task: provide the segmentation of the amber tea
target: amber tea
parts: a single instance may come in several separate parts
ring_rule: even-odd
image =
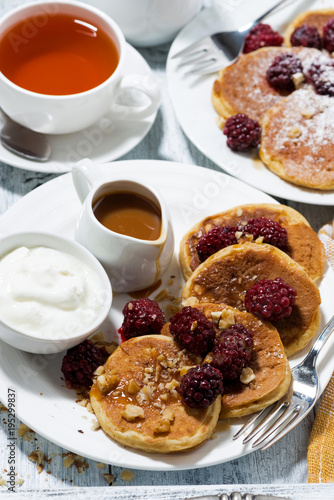
[[[27,90],[38,93],[52,95],[67,95],[80,93],[91,89],[101,84],[111,76],[117,67],[119,60],[118,52],[115,44],[105,31],[87,18],[60,13],[48,17],[46,22],[40,27],[35,26],[29,37],[24,35],[28,26],[34,26],[34,17],[25,19],[15,24],[0,37],[0,71],[13,83]]]

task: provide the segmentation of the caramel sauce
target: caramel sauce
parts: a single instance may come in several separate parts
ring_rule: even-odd
[[[146,288],[142,290],[136,291],[129,293],[130,296],[135,299],[143,298],[147,298],[148,297],[161,286],[162,281],[160,280],[158,280],[158,281],[149,287]]]
[[[118,51],[112,39],[96,24],[92,25],[90,20],[81,16],[77,18],[71,15],[59,13],[51,16],[42,13],[26,18],[14,25],[0,37],[0,71],[10,80],[17,85],[30,91],[50,95],[68,95],[87,91],[99,85],[109,78],[115,70],[119,61]],[[25,34],[29,28],[29,39]]]
[[[153,241],[157,240],[160,236],[162,223],[161,218],[161,211],[152,201],[145,197],[135,193],[125,192],[115,192],[103,196],[96,201],[93,206],[93,211],[98,221],[107,228],[117,233],[129,236],[138,239]]]

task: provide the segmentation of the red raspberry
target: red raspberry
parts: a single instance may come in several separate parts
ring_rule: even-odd
[[[185,307],[178,313],[173,316],[170,321],[170,331],[176,341],[193,354],[204,357],[212,348],[215,340],[215,330],[212,322],[206,318],[204,314],[197,309],[188,306]]]
[[[248,311],[264,320],[275,321],[288,317],[292,311],[292,307],[295,303],[296,295],[296,290],[292,287],[291,287],[280,278],[277,278],[273,280],[263,279],[254,284],[247,292],[245,298],[245,306]]]
[[[197,408],[207,408],[215,401],[217,397],[223,393],[223,381],[221,372],[207,363],[189,369],[185,375],[181,379],[178,391],[181,396],[183,403],[190,407]]]
[[[222,332],[217,340],[212,352],[213,357],[211,363],[211,365],[220,370],[223,374],[223,378],[232,380],[239,377],[243,369],[250,359],[253,346],[253,333],[241,324],[234,324]]]
[[[81,387],[89,388],[92,384],[93,375],[96,368],[104,363],[108,356],[107,352],[103,349],[98,349],[91,340],[86,340],[78,345],[68,350],[62,361],[61,371],[63,372],[67,386],[71,388],[83,388]]]
[[[270,25],[260,23],[253,27],[250,31],[246,36],[243,51],[244,53],[248,53],[258,49],[262,47],[271,46],[281,46],[283,42],[283,37],[277,32],[271,29]]]
[[[281,226],[278,222],[264,217],[257,217],[259,218],[250,219],[245,226],[241,226],[239,230],[252,235],[255,241],[258,237],[263,237],[263,242],[277,247],[281,249],[285,248],[288,243],[288,237],[286,229]]]
[[[228,147],[235,151],[244,151],[258,146],[261,139],[261,128],[258,122],[249,118],[246,114],[237,114],[227,119],[223,131],[223,133],[228,137],[227,142]]]
[[[216,226],[207,232],[207,233],[202,235],[196,247],[199,258],[201,262],[205,261],[209,256],[226,247],[230,245],[237,244],[238,242],[235,234],[238,229],[234,226]]]
[[[266,74],[266,78],[269,84],[274,87],[279,89],[286,90],[294,90],[295,86],[292,78],[294,74],[303,72],[303,68],[301,60],[295,55],[291,53],[279,54],[281,55],[276,56],[268,69]]]
[[[295,29],[290,37],[290,41],[292,46],[297,46],[312,47],[317,49],[321,49],[321,39],[318,31],[316,27],[304,24]]]
[[[127,340],[134,337],[152,334],[159,334],[165,322],[165,317],[157,303],[150,299],[146,298],[142,298],[127,303],[123,309],[124,318],[121,329],[123,339]]]
[[[329,59],[325,62],[320,62],[320,60],[312,64],[309,69],[307,75],[308,79],[312,84],[315,90],[318,94],[323,95],[334,96],[334,62]]]
[[[324,48],[331,53],[334,52],[334,18],[330,18],[326,23],[323,28],[323,34],[322,43]]]

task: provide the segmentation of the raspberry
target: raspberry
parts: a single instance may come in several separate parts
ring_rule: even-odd
[[[273,280],[263,279],[254,284],[247,292],[245,298],[245,305],[247,310],[264,320],[275,321],[290,316],[296,297],[296,290],[292,287],[291,287],[280,278],[277,278]]]
[[[296,73],[303,73],[303,68],[301,60],[295,55],[290,53],[280,54],[281,55],[276,56],[268,69],[266,74],[266,78],[269,84],[274,87],[279,89],[288,90],[294,91],[295,87],[292,76]]]
[[[323,34],[322,43],[324,48],[331,53],[334,52],[334,18],[330,18],[326,23],[323,28]]]
[[[197,309],[188,306],[185,307],[178,313],[173,316],[170,321],[170,332],[178,343],[195,355],[204,356],[212,349],[215,338],[215,330],[212,322],[206,318],[204,314]]]
[[[283,37],[277,32],[272,30],[271,26],[267,24],[258,23],[255,27],[254,26],[246,36],[243,51],[244,53],[248,53],[258,49],[262,47],[273,46],[281,46],[283,42]]]
[[[264,217],[257,217],[259,218],[250,219],[245,226],[241,227],[240,230],[244,232],[252,235],[255,241],[258,237],[263,237],[263,242],[272,245],[281,249],[285,248],[288,243],[288,237],[286,229],[281,226],[278,222]]]
[[[322,62],[318,61],[312,64],[310,67],[307,75],[308,79],[312,84],[315,90],[318,94],[323,95],[334,96],[334,63],[332,60],[328,60],[328,62]]]
[[[228,137],[227,142],[228,147],[235,151],[244,151],[248,149],[257,147],[259,145],[261,138],[261,128],[258,122],[249,118],[246,114],[237,114],[227,119],[223,131],[223,133]]]
[[[127,340],[134,337],[152,334],[160,334],[161,329],[165,323],[165,317],[157,303],[150,299],[146,298],[142,298],[127,303],[123,309],[124,318],[121,329],[123,339]]]
[[[68,350],[62,361],[61,371],[64,375],[67,387],[79,388],[83,387],[88,388],[92,385],[93,374],[97,367],[103,364],[106,360],[108,355],[107,352],[102,349],[97,348],[91,340],[86,340],[78,345]]]
[[[220,371],[213,367],[208,362],[203,364],[189,369],[185,375],[181,379],[178,391],[181,396],[182,400],[187,406],[195,408],[207,408],[215,401],[217,397],[223,393],[223,384],[222,375]]]
[[[234,324],[222,332],[217,340],[212,352],[213,358],[212,357],[211,365],[220,370],[223,374],[223,378],[232,380],[239,377],[243,368],[248,362],[251,356],[251,352],[253,347],[253,333],[241,324]]]
[[[321,49],[321,39],[318,31],[316,27],[304,24],[295,29],[290,37],[290,41],[292,46],[297,46],[312,47],[317,49]]]
[[[234,244],[238,243],[235,233],[238,230],[237,227],[231,226],[215,226],[205,234],[202,235],[196,247],[197,252],[201,262],[205,261],[209,256],[215,253],[221,249]]]

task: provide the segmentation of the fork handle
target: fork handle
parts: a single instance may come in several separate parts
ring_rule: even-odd
[[[304,360],[303,364],[308,363],[312,364],[314,366],[316,362],[317,357],[321,350],[332,333],[334,329],[334,315],[329,321],[317,339],[307,355]]]
[[[263,20],[282,5],[282,4],[287,3],[293,3],[291,2],[295,0],[280,0],[278,3],[273,6],[268,10],[256,19],[254,22],[256,24],[260,23]]]

